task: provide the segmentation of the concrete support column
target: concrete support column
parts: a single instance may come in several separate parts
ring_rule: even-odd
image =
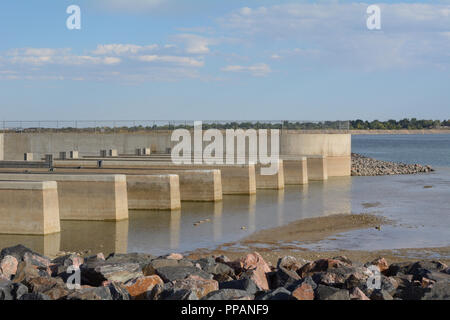
[[[327,157],[325,156],[309,156],[307,157],[307,161],[308,179],[311,181],[320,181],[327,180],[328,178],[328,174]]]
[[[288,185],[302,185],[308,183],[308,176],[307,157],[299,157],[296,159],[283,159],[284,174],[285,184]]]

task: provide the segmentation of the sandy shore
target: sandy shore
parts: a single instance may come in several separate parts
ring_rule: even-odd
[[[256,251],[262,255],[265,260],[275,265],[280,256],[293,256],[299,259],[314,260],[342,255],[356,261],[370,261],[381,256],[386,258],[391,263],[396,262],[434,259],[441,256],[439,260],[447,264],[450,264],[450,246],[437,248],[408,248],[392,250],[364,251],[353,250],[315,251],[303,248],[301,244],[314,243],[340,233],[356,229],[379,228],[392,222],[381,216],[366,214],[343,214],[324,217],[305,219],[294,222],[287,225],[256,232],[240,241],[223,244],[214,250],[200,249],[190,252],[188,256],[192,258],[196,258],[214,255],[225,255],[232,259],[236,259],[249,252]]]

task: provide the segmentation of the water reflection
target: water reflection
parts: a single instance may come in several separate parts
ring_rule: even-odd
[[[313,182],[308,185],[288,186],[283,190],[258,190],[257,195],[225,195],[223,201],[215,202],[182,202],[181,211],[130,211],[129,220],[118,222],[61,221],[62,234],[43,237],[0,236],[0,247],[22,243],[40,252],[51,255],[59,251],[76,251],[89,249],[93,252],[148,252],[154,254],[162,254],[175,251],[181,252],[201,248],[209,248],[227,242],[236,241],[256,231],[283,225],[304,218],[317,217],[337,213],[351,213],[351,178],[331,179],[325,182]]]

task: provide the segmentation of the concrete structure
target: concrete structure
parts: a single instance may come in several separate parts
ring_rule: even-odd
[[[284,189],[285,185],[284,171],[283,160],[279,160],[277,164],[278,166],[278,170],[276,174],[270,175],[261,175],[261,168],[266,167],[268,165],[257,164],[255,165],[256,175],[255,174],[256,180],[256,189]]]
[[[315,156],[313,157],[307,157],[307,163],[308,179],[311,181],[320,181],[327,180],[328,178],[328,174],[327,157],[325,156]]]
[[[67,158],[67,153],[65,152],[59,152],[59,159],[62,160],[66,160]]]
[[[144,210],[150,209],[163,210],[175,210],[181,208],[180,197],[179,175],[168,174],[166,175],[127,175],[128,205],[129,209]]]
[[[140,160],[129,160],[113,159],[115,160],[102,159],[102,168],[129,169],[176,170],[212,170],[217,169],[221,171],[222,194],[252,194],[256,193],[256,177],[254,164],[232,165],[216,165],[194,164],[179,165],[168,162],[160,162]],[[83,168],[97,168],[97,159],[84,159],[75,161],[59,161],[55,162],[55,167],[60,168],[80,167]],[[176,173],[176,171],[166,171],[166,173]],[[180,185],[182,184],[180,176]],[[183,190],[180,191],[183,195]]]
[[[284,180],[286,185],[303,185],[308,183],[307,157],[283,157],[284,176]]]
[[[25,153],[24,156],[24,161],[33,161],[33,153]]]
[[[59,217],[64,220],[81,220],[114,221],[122,220],[128,218],[128,205],[126,175],[86,175],[64,174],[0,174],[0,180],[7,181],[56,181],[58,186],[59,212]]]
[[[45,182],[29,181],[25,182],[19,181],[0,181],[0,233],[5,234],[14,234],[43,235],[60,232],[60,221],[57,184],[55,181],[43,181]]]
[[[79,157],[79,152],[77,151],[70,151],[69,154],[70,159],[78,159]]]
[[[116,157],[118,156],[118,152],[117,149],[110,149],[108,152],[108,156],[111,157]]]
[[[171,150],[176,143],[171,141],[171,131],[161,130],[150,131],[152,132],[140,133],[82,133],[78,132],[68,133],[8,133],[0,134],[0,159],[11,160],[21,160],[24,153],[29,152],[35,153],[38,158],[50,153],[56,155],[61,150],[79,150],[81,156],[97,156],[100,149],[117,149],[119,154],[135,154],[135,146],[149,146],[153,153],[167,154],[167,150]],[[328,176],[350,175],[351,135],[334,133],[306,133],[302,131],[290,130],[282,130],[280,134],[280,154],[284,156],[325,156],[329,159],[330,167],[328,171]]]

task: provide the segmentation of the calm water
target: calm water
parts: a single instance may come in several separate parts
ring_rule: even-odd
[[[449,246],[450,239],[450,135],[424,135],[384,136],[354,136],[352,150],[378,159],[429,164],[437,168],[436,172],[429,174],[401,176],[332,178],[325,182],[313,182],[305,186],[289,186],[283,191],[259,190],[255,196],[225,196],[223,201],[218,203],[195,203],[183,202],[181,210],[176,212],[156,211],[131,211],[129,220],[117,223],[107,222],[84,222],[62,221],[62,233],[45,237],[27,236],[10,236],[0,235],[0,247],[21,243],[50,256],[60,250],[67,251],[90,249],[94,252],[147,252],[158,254],[176,251],[181,252],[202,248],[212,248],[223,243],[238,240],[255,231],[283,225],[299,219],[342,213],[371,213],[383,215],[395,221],[394,225],[382,227],[381,231],[369,229],[346,232],[311,245],[295,244],[305,247],[317,249],[352,249],[369,250]],[[210,218],[209,222],[194,226],[195,222]],[[376,207],[366,208],[366,203],[377,203]]]

